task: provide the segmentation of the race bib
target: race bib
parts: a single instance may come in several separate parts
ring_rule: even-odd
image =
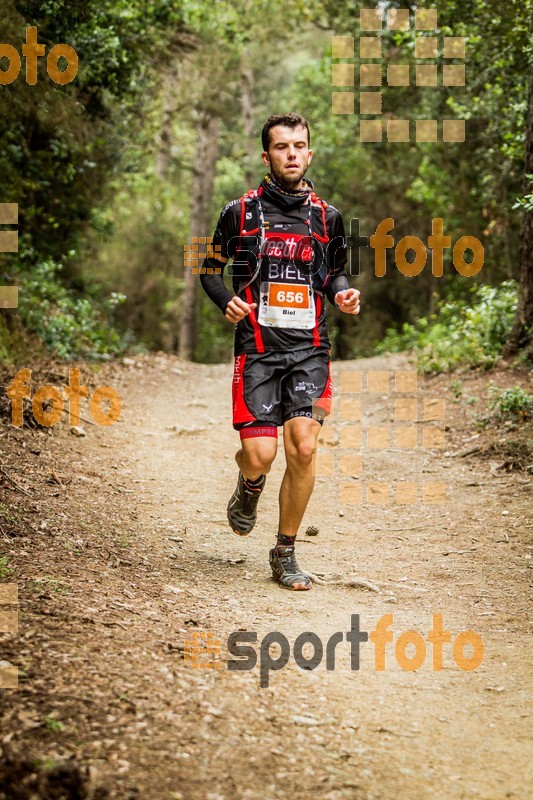
[[[309,329],[315,327],[315,306],[313,292],[308,284],[295,284],[271,282],[264,281],[260,286],[260,300],[258,318],[259,323],[264,326],[271,327]]]

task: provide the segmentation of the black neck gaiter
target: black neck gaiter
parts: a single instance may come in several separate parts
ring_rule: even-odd
[[[292,190],[286,187],[282,186],[273,178],[271,174],[266,174],[260,185],[263,189],[262,194],[273,203],[283,210],[289,210],[297,208],[304,204],[307,200],[314,184],[309,180],[303,177],[304,186],[299,190]]]

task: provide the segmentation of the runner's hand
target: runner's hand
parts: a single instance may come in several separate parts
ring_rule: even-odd
[[[237,323],[247,315],[254,309],[256,308],[257,304],[255,303],[248,304],[242,300],[238,296],[234,296],[229,302],[226,307],[225,316],[228,321],[232,323]]]
[[[357,315],[360,311],[360,304],[359,300],[360,296],[360,292],[354,288],[350,288],[339,292],[335,295],[334,302],[338,306],[339,310],[345,313]]]

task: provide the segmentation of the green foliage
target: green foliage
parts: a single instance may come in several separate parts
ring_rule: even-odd
[[[137,343],[151,349],[176,350],[180,311],[180,297],[183,287],[183,243],[187,241],[189,220],[186,191],[189,185],[175,187],[143,172],[139,172],[123,181],[116,191],[114,207],[97,208],[93,215],[93,231],[88,238],[87,253],[83,260],[84,266],[107,291],[125,298],[114,316],[120,327],[131,330]]]
[[[43,724],[44,727],[47,731],[56,733],[64,730],[66,726],[61,722],[50,717],[45,717]]]
[[[105,299],[88,296],[81,297],[64,286],[58,278],[62,267],[51,260],[38,262],[30,273],[21,277],[22,284],[20,293],[19,314],[28,330],[38,335],[48,348],[60,357],[67,359],[77,357],[104,359],[123,351],[131,339],[126,335],[120,335],[112,325],[114,308],[125,299],[123,295],[115,292]]]
[[[296,93],[302,106],[311,108],[312,131],[325,132],[326,158],[322,165],[323,140],[315,138],[316,152],[312,172],[318,171],[317,187],[343,211],[345,218],[356,217],[361,221],[361,234],[371,235],[380,219],[391,216],[395,221],[395,236],[416,235],[426,242],[432,218],[443,217],[446,234],[454,241],[467,234],[479,238],[485,250],[485,264],[478,280],[495,285],[518,276],[521,214],[531,206],[523,186],[524,148],[528,77],[533,51],[530,23],[533,18],[533,0],[448,0],[438,4],[438,42],[442,36],[464,36],[466,40],[466,87],[443,87],[435,88],[382,86],[383,108],[388,118],[410,119],[411,142],[389,144],[385,135],[380,143],[358,143],[357,116],[331,116],[330,97],[322,91],[328,77],[320,77],[317,56],[300,73]],[[436,286],[427,267],[414,281],[407,281],[394,270],[386,280],[376,280],[363,254],[362,272],[356,284],[363,294],[364,304],[360,321],[353,327],[352,340],[359,351],[382,337],[391,320],[398,326],[432,314]],[[321,20],[325,14],[336,35],[359,35],[359,10],[368,6],[361,0],[317,0],[312,4]],[[466,140],[462,143],[413,143],[414,119],[466,119]],[[411,76],[415,70],[413,27],[407,32],[382,31],[384,76],[389,63],[411,63]],[[446,255],[444,277],[436,283],[446,297],[465,281],[452,270]],[[389,7],[436,7],[431,0],[408,4],[385,1],[379,4],[384,16]],[[331,61],[325,57],[325,73],[329,73]],[[404,338],[409,339],[410,324],[404,330]],[[412,332],[412,347],[417,340],[416,332]]]
[[[58,763],[56,759],[48,757],[43,758],[38,758],[32,759],[32,764],[34,767],[34,769],[41,769],[41,768],[45,771],[51,771],[56,768],[57,763]]]
[[[502,389],[491,384],[489,391],[488,410],[484,413],[475,413],[476,425],[481,429],[495,428],[499,430],[503,426],[505,430],[521,430],[517,439],[504,439],[492,447],[493,452],[504,456],[512,464],[520,464],[522,468],[531,462],[531,422],[533,418],[533,395],[518,386]]]
[[[462,382],[459,380],[454,380],[451,384],[451,390],[453,391],[454,397],[457,401],[461,398],[463,390],[462,387]]]
[[[8,558],[5,556],[0,556],[0,580],[4,580],[9,579],[13,571],[8,565]]]
[[[503,421],[507,420],[518,421],[525,421],[533,416],[533,395],[520,387],[516,386],[511,388],[500,390],[495,387],[491,387],[491,397],[489,401],[490,416],[493,421]]]
[[[389,329],[383,341],[377,348],[377,352],[396,352],[413,349],[417,355],[419,368],[425,372],[446,372],[461,365],[480,366],[490,369],[500,356],[511,329],[518,301],[518,287],[514,281],[505,281],[499,286],[476,285],[470,289],[470,300],[443,300],[438,303],[438,312],[430,317],[422,317],[415,324],[404,323],[400,330]]]
[[[513,210],[520,209],[524,211],[524,213],[533,213],[533,194],[526,194],[525,196],[516,198],[516,200],[512,208]],[[533,175],[527,173],[526,177],[529,182],[533,181]]]
[[[200,321],[195,353],[195,360],[204,363],[219,363],[231,360],[233,348],[233,339],[234,327],[223,316],[218,308],[211,303],[206,296],[200,298],[199,307],[199,317]]]
[[[360,320],[330,313],[330,330],[335,354],[346,358],[370,353],[393,320],[398,332],[389,331],[382,349],[417,349],[424,369],[450,369],[461,362],[490,366],[499,355],[516,302],[516,290],[506,281],[519,275],[518,250],[522,215],[533,210],[532,194],[523,180],[524,140],[527,79],[533,51],[529,23],[533,13],[533,0],[444,0],[438,5],[439,36],[465,36],[467,50],[465,87],[382,87],[386,116],[411,119],[411,137],[415,119],[466,118],[465,143],[360,143],[357,115],[331,115],[331,34],[358,36],[361,0],[220,0],[213,4],[189,0],[2,0],[3,40],[20,48],[26,25],[35,25],[46,48],[63,41],[77,49],[80,67],[75,81],[62,87],[51,84],[41,58],[37,85],[29,87],[22,78],[0,91],[0,174],[3,180],[0,201],[20,204],[21,254],[0,256],[0,271],[21,285],[18,319],[57,355],[101,358],[118,353],[126,346],[177,350],[183,279],[182,246],[189,238],[198,112],[209,107],[219,118],[219,160],[211,205],[214,219],[226,202],[258,182],[264,171],[259,159],[259,129],[268,114],[296,109],[310,119],[315,158],[309,173],[319,193],[342,210],[348,228],[350,218],[360,219],[362,235],[371,235],[382,218],[394,218],[396,243],[405,234],[427,239],[433,217],[442,217],[452,242],[464,235],[477,236],[485,247],[485,265],[477,280],[467,283],[447,264],[438,288],[446,298],[433,315],[436,285],[428,266],[416,279],[408,280],[390,265],[386,280],[376,280],[367,252],[362,251],[362,274],[354,281],[365,299]],[[194,357],[208,362],[229,358],[232,329],[202,295],[198,305],[198,335]],[[414,31],[383,31],[383,73],[389,63],[410,63],[414,73]],[[255,154],[243,116],[243,68],[251,69]],[[14,354],[14,327],[0,319],[0,359]],[[485,294],[465,291],[465,285],[487,283]],[[380,2],[383,12],[406,3]],[[414,5],[434,7],[432,0]]]

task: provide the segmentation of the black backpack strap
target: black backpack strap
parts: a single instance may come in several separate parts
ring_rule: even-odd
[[[310,197],[311,208],[310,212],[311,232],[313,239],[314,258],[322,260],[316,276],[321,285],[319,289],[314,290],[323,295],[330,280],[327,261],[328,260],[324,260],[324,246],[330,242],[330,237],[327,229],[326,216],[326,211],[328,204],[320,198],[312,191]]]
[[[261,223],[259,205],[259,190],[253,189],[245,193],[240,199],[241,210],[239,232],[239,242],[236,252],[235,262],[242,267],[246,266],[246,273],[242,270],[241,275],[235,275],[234,282],[234,288],[237,293],[241,292],[255,280],[260,270],[260,254],[264,233],[261,229]],[[252,254],[255,259],[256,265],[253,270],[250,264],[251,260],[245,257],[246,252]],[[238,254],[243,253],[243,258],[239,261]]]

